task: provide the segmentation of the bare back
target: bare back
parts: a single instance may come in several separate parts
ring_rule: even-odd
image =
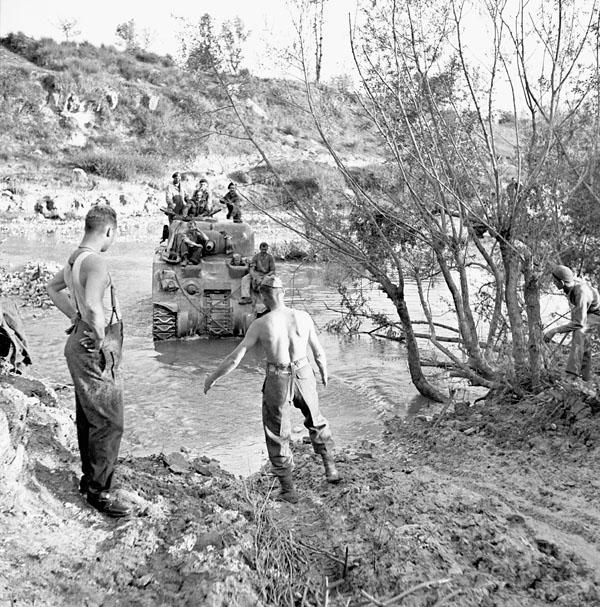
[[[295,310],[287,307],[283,307],[272,311],[255,322],[258,340],[265,350],[268,363],[286,364],[307,356],[308,345],[312,345],[311,335],[314,330],[314,325],[312,320],[306,312]]]

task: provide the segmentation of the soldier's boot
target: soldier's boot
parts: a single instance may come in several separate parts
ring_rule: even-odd
[[[280,476],[279,480],[281,487],[281,491],[279,495],[280,499],[287,501],[291,503],[297,503],[299,498],[293,483],[292,476],[290,472],[284,476]]]
[[[117,518],[128,517],[131,513],[130,507],[123,502],[104,491],[100,492],[93,492],[88,487],[87,498],[87,502],[98,511],[112,518]]]
[[[341,476],[338,471],[335,465],[332,454],[328,453],[323,453],[322,457],[326,475],[327,482],[335,484],[341,481]]]

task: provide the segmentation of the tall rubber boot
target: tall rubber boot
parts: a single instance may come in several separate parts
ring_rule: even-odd
[[[292,478],[291,473],[289,473],[284,476],[279,477],[281,487],[281,491],[279,497],[281,499],[289,502],[290,503],[297,503],[299,498],[294,486]]]
[[[327,453],[323,453],[322,457],[326,475],[327,482],[335,484],[341,481],[341,477],[335,465],[332,454]]]

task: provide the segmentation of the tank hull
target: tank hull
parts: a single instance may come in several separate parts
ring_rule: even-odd
[[[153,313],[153,336],[155,341],[197,335],[213,337],[244,335],[250,323],[255,317],[254,302],[242,297],[242,280],[249,272],[248,261],[254,250],[254,234],[248,225],[243,223],[219,222],[212,220],[195,220],[193,224],[209,238],[210,246],[215,246],[209,253],[205,252],[197,264],[182,265],[180,256],[173,249],[175,239],[189,233],[190,225],[183,222],[172,222],[171,229],[172,234],[167,245],[157,248],[153,263],[153,282],[152,291]],[[233,255],[242,257],[243,265],[232,265]]]

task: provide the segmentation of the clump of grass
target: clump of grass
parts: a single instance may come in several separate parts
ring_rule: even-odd
[[[252,564],[260,581],[258,590],[265,605],[328,604],[317,572],[313,570],[314,559],[308,549],[295,539],[294,534],[280,523],[268,507],[268,497],[263,501],[252,496],[251,503],[255,528],[252,556]]]
[[[110,153],[102,151],[98,152],[94,151],[82,151],[73,159],[75,165],[88,173],[100,176],[109,179],[119,181],[129,181],[141,174],[146,175],[154,175],[158,173],[162,173],[162,164],[159,159],[153,156],[136,154],[127,152],[120,152]]]
[[[298,239],[296,240],[288,240],[274,243],[271,247],[271,252],[276,258],[289,261],[305,260],[309,260],[315,257],[314,251],[310,243],[304,240]]]

